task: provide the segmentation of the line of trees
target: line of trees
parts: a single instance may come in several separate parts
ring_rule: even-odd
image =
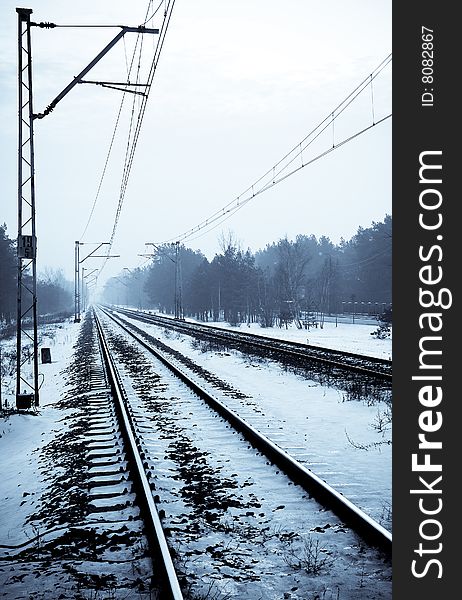
[[[349,241],[342,240],[336,246],[325,235],[318,239],[313,235],[299,235],[293,240],[283,238],[254,253],[242,249],[232,234],[220,237],[220,250],[210,262],[201,252],[181,246],[177,256],[175,245],[162,245],[149,266],[122,273],[107,282],[102,299],[110,303],[155,308],[163,312],[174,314],[179,300],[184,314],[205,321],[225,321],[234,325],[244,322],[259,322],[262,326],[283,325],[297,319],[309,319],[310,313],[327,314],[356,311],[361,312],[361,302],[371,303],[373,313],[382,311],[384,306],[391,304],[392,218],[387,214],[382,222],[373,222],[370,228],[360,228]],[[17,258],[14,240],[8,238],[6,224],[0,226],[0,323],[10,324],[16,317]],[[38,314],[72,312],[73,306],[72,284],[66,280],[62,272],[47,270],[37,280]]]
[[[9,324],[16,314],[16,289],[17,267],[17,261],[14,243],[7,235],[6,230],[7,230],[6,223],[0,226],[0,322],[5,322]]]
[[[342,240],[336,246],[326,237],[299,235],[293,241],[285,238],[268,245],[254,254],[249,250],[243,250],[231,234],[220,239],[220,250],[210,262],[201,252],[182,246],[179,253],[181,266],[181,286],[177,284],[179,274],[174,247],[170,245],[161,246],[150,266],[123,274],[109,281],[104,291],[104,301],[114,303],[156,308],[163,312],[174,314],[176,298],[180,295],[184,314],[205,321],[223,320],[233,325],[245,322],[258,322],[263,326],[282,325],[294,320],[306,318],[312,312],[324,314],[339,313],[349,309],[360,312],[361,302],[370,303],[380,313],[383,306],[391,303],[392,218],[387,214],[382,222],[373,222],[370,228],[360,228],[349,241]]]
[[[0,226],[0,323],[8,325],[16,320],[17,306],[17,265],[16,242],[8,237],[6,223]],[[46,270],[37,280],[37,310],[39,315],[53,314],[72,311],[73,305],[72,285],[65,278],[61,270]],[[26,284],[32,278],[26,271],[23,276]],[[29,301],[24,297],[26,303]]]

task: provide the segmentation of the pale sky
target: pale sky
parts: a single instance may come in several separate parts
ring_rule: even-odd
[[[122,256],[107,262],[99,283],[128,267],[140,266],[147,241],[159,243],[184,233],[236,198],[306,136],[391,52],[391,0],[276,1],[270,0],[177,0],[148,103],[112,251]],[[119,159],[126,145],[126,121],[121,122],[113,153],[89,228],[82,238],[104,167],[122,93],[89,85],[77,85],[49,115],[35,124],[38,270],[62,268],[69,279],[73,277],[74,241],[96,242],[109,240],[116,212],[122,173]],[[254,251],[286,235],[292,239],[298,234],[326,235],[335,243],[391,213],[391,119],[387,120],[257,197],[223,225],[186,245],[203,251],[210,259],[217,251],[220,232],[232,230],[243,247]],[[34,109],[40,113],[119,31],[115,29],[32,29]],[[10,237],[17,237],[17,1],[0,0],[0,49],[1,197],[0,222],[7,222]],[[69,24],[108,24],[137,26],[143,22],[148,0],[81,0],[32,0],[19,5],[33,9],[32,20]],[[127,35],[86,79],[124,81],[131,42]],[[371,123],[371,93],[367,93],[335,123],[336,141]],[[374,82],[374,112],[376,120],[391,112],[391,64]],[[88,259],[87,268],[101,267],[102,260]],[[332,144],[332,129],[318,148]],[[88,244],[81,251],[84,256],[95,247]]]

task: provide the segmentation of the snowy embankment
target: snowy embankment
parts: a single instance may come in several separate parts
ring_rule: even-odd
[[[0,495],[2,506],[2,518],[0,522],[0,548],[3,553],[10,554],[31,543],[39,546],[42,532],[35,527],[32,517],[40,505],[40,500],[47,487],[47,482],[42,469],[41,460],[41,450],[58,435],[66,431],[65,414],[54,406],[64,394],[65,388],[63,371],[69,363],[73,354],[73,348],[79,329],[77,325],[66,322],[61,324],[46,325],[39,328],[39,337],[40,347],[50,347],[52,363],[40,364],[40,405],[36,412],[26,412],[9,414],[9,408],[15,407],[15,364],[13,358],[16,340],[12,338],[2,342],[3,367],[2,372],[2,405],[4,410],[0,420],[0,446],[1,464]],[[3,562],[0,568],[0,578],[5,597],[14,597],[7,594],[20,592],[24,575],[20,574],[18,565]],[[25,373],[31,367],[26,362]],[[30,597],[25,594],[17,597]]]
[[[39,328],[39,349],[46,347],[51,351],[51,363],[40,364],[40,401],[37,410],[19,412],[5,408],[0,418],[0,450],[2,457],[2,477],[0,483],[0,496],[2,500],[2,518],[0,522],[0,587],[3,599],[12,600],[26,598],[30,600],[101,599],[120,600],[135,596],[141,600],[153,598],[151,585],[152,567],[146,552],[137,507],[130,503],[128,490],[125,502],[112,508],[111,497],[126,492],[123,474],[113,486],[108,487],[106,476],[111,472],[98,457],[99,436],[96,445],[92,435],[98,424],[100,416],[109,420],[104,413],[105,392],[104,379],[98,378],[99,350],[87,319],[80,324],[69,321]],[[14,407],[14,359],[15,339],[2,342],[2,354],[9,368],[3,371],[3,401]],[[31,365],[25,364],[23,374],[27,376]]]
[[[390,528],[391,490],[391,424],[387,420],[387,404],[382,402],[369,405],[363,401],[345,401],[340,390],[309,381],[270,362],[264,363],[232,353],[211,351],[195,346],[184,336],[162,332],[161,337],[165,342],[192,357],[199,364],[233,384],[246,395],[245,403],[249,412],[272,424],[271,429],[280,431],[279,444],[300,455],[302,462],[353,500],[359,503],[365,511],[386,526]],[[44,531],[37,531],[31,518],[39,508],[47,487],[46,474],[39,459],[43,449],[54,439],[64,436],[69,426],[67,411],[56,406],[66,392],[64,371],[72,361],[75,344],[81,325],[68,321],[61,323],[40,327],[40,347],[50,347],[52,360],[51,364],[40,364],[40,372],[44,378],[40,393],[39,414],[3,414],[0,418],[0,446],[2,469],[0,496],[2,500],[2,518],[0,522],[0,546],[3,552],[15,552],[14,547],[24,544],[39,544]],[[286,329],[242,325],[240,330],[278,337],[386,358],[391,358],[391,339],[378,340],[369,334],[378,327],[372,324],[325,322],[323,329],[298,330],[294,327]],[[2,385],[2,403],[14,407],[15,367],[12,357],[15,349],[15,338],[2,341],[3,370]],[[4,562],[0,567],[2,585],[8,584],[8,590],[23,590],[24,594],[10,597],[46,598],[46,596],[31,596],[26,586],[29,577],[40,576],[34,570],[24,579],[24,567],[18,568]],[[60,465],[54,465],[52,471],[60,470]],[[221,322],[212,325],[226,326]]]
[[[360,397],[352,396],[341,382],[321,380],[304,373],[296,373],[272,360],[262,360],[237,351],[211,349],[206,343],[199,343],[193,337],[121,315],[124,319],[149,333],[170,347],[189,357],[198,365],[232,385],[245,398],[241,400],[219,396],[224,403],[247,419],[264,434],[271,430],[271,438],[278,444],[385,527],[391,529],[391,424],[390,390],[368,384],[365,394]],[[326,323],[317,336],[319,340],[336,339],[344,343],[342,349],[371,355],[378,348],[391,350],[391,340],[378,340],[369,334],[375,329],[373,325],[345,324],[336,328],[334,323]],[[282,337],[300,333],[296,328],[284,330],[263,330],[257,326],[257,331],[267,331],[271,336],[279,331]]]
[[[372,335],[378,328],[379,323],[373,319],[356,318],[354,323],[351,317],[335,319],[329,316],[321,326],[318,322],[318,326],[307,329],[299,329],[292,323],[287,328],[275,326],[264,328],[257,323],[243,323],[238,327],[234,327],[222,321],[218,322],[209,321],[205,323],[189,318],[184,319],[192,323],[197,322],[202,324],[264,336],[276,338],[338,350],[370,356],[388,360],[392,360],[392,334],[388,338],[378,339]],[[171,317],[162,313],[147,310],[143,312],[149,312],[165,317]]]

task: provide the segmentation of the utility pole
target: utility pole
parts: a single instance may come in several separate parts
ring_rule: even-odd
[[[79,252],[80,242],[75,240],[75,252],[74,285],[74,300],[75,312],[74,323],[80,322],[80,295],[79,272],[79,266],[80,262],[79,257]]]
[[[85,307],[85,287],[84,289],[85,283],[85,267],[82,267],[81,287],[81,295],[80,293],[81,299],[81,311],[85,313],[86,308]]]
[[[75,276],[74,280],[75,298],[75,315],[74,322],[80,322],[81,318],[81,303],[80,280],[80,265],[89,258],[113,258],[120,257],[120,255],[96,255],[95,253],[104,245],[110,245],[110,242],[101,242],[95,249],[82,259],[80,261],[80,253],[79,249],[81,245],[85,245],[86,243],[75,241]]]
[[[85,267],[82,267],[81,288],[81,301],[82,311],[86,311],[88,302],[87,303],[88,297],[88,285],[86,279],[99,270],[95,268],[85,275],[85,271],[90,269],[85,269]],[[98,278],[96,276],[90,281],[94,281]]]
[[[93,287],[96,287],[97,283],[97,278],[95,277],[87,283],[86,284],[86,307],[87,305],[88,307],[91,296],[91,291]]]
[[[18,16],[18,182],[18,226],[17,249],[18,260],[17,277],[17,313],[16,404],[17,408],[28,408],[39,405],[37,312],[36,250],[37,246],[35,215],[35,179],[34,156],[32,66],[30,23],[31,8],[16,8]],[[25,345],[31,342],[33,349],[32,374],[26,373],[24,366],[29,356],[29,351],[25,352]],[[32,324],[32,336],[25,328],[29,329]]]
[[[181,258],[181,252],[180,241],[171,244],[175,247],[175,259],[174,259],[157,245],[149,242],[144,244],[153,246],[157,251],[165,256],[175,264],[175,280],[174,303],[174,317],[177,319],[183,319],[182,294],[182,281]],[[142,254],[139,256],[156,257],[156,254]]]
[[[181,252],[180,243],[178,240],[175,244],[175,319],[183,319],[182,294],[182,284],[181,261]]]
[[[17,249],[18,262],[17,275],[17,345],[16,372],[16,407],[25,409],[39,406],[38,340],[37,327],[37,289],[36,266],[37,247],[35,193],[34,140],[33,120],[42,118],[51,113],[57,104],[79,83],[86,83],[83,78],[127,32],[158,34],[160,29],[149,29],[143,26],[135,27],[120,26],[120,31],[106,46],[61,92],[46,108],[42,113],[34,113],[33,106],[31,27],[54,28],[57,24],[49,23],[31,23],[32,8],[15,8],[18,15],[18,226]],[[75,294],[76,311],[75,319],[80,321],[80,299],[77,271]],[[29,359],[30,351],[23,342],[32,342],[32,373],[26,373],[25,364]],[[135,85],[127,82],[124,87]],[[32,336],[26,329],[32,328]],[[133,93],[144,93],[134,89]],[[80,264],[77,256],[76,263]]]

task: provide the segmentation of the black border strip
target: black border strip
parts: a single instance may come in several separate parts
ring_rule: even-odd
[[[458,172],[456,142],[458,123],[456,105],[460,83],[458,18],[456,14],[457,3],[421,1],[393,4],[393,326],[393,403],[394,407],[393,464],[393,598],[397,600],[415,598],[421,600],[458,597],[460,593],[457,539],[462,531],[458,515],[458,462],[461,452],[456,440],[460,439],[459,394],[456,382],[456,365],[461,328],[457,312],[458,254],[458,196],[455,185]],[[439,412],[443,420],[440,428],[426,435],[426,439],[442,442],[442,449],[419,450],[419,434],[427,422],[422,415],[425,410],[432,410],[431,422],[436,423]],[[449,293],[452,297],[452,306],[423,308],[418,292],[421,287],[437,293],[443,288],[448,290],[442,303],[449,304]],[[436,170],[423,171],[428,176],[419,178],[419,155],[429,151],[441,151],[441,155],[426,155],[423,162],[441,165],[441,183],[428,183],[420,179],[438,179]],[[442,369],[421,369],[420,357],[422,338],[430,335],[441,336],[441,340],[427,340],[424,347],[442,351],[427,360]],[[441,206],[431,210],[421,209],[419,195],[425,188],[438,190],[442,198]],[[422,405],[418,392],[426,385],[436,394],[439,386],[443,394],[441,402],[430,409]],[[432,464],[441,464],[442,471],[412,471],[412,456],[417,452],[420,465],[428,452]],[[432,63],[421,64],[430,56],[424,55],[422,27],[433,30]],[[442,281],[425,286],[419,274],[421,267],[429,265],[433,277],[442,269]],[[441,213],[442,223],[437,229],[425,229],[419,222],[419,214],[423,211],[428,222]],[[429,332],[429,318],[419,319],[424,312],[440,313],[432,322],[441,326],[438,332]],[[412,380],[415,375],[441,375],[441,380]],[[423,200],[439,199],[438,192],[430,192]],[[421,510],[438,510],[432,515]],[[412,488],[424,491],[411,494]],[[421,80],[429,74],[433,79]]]

